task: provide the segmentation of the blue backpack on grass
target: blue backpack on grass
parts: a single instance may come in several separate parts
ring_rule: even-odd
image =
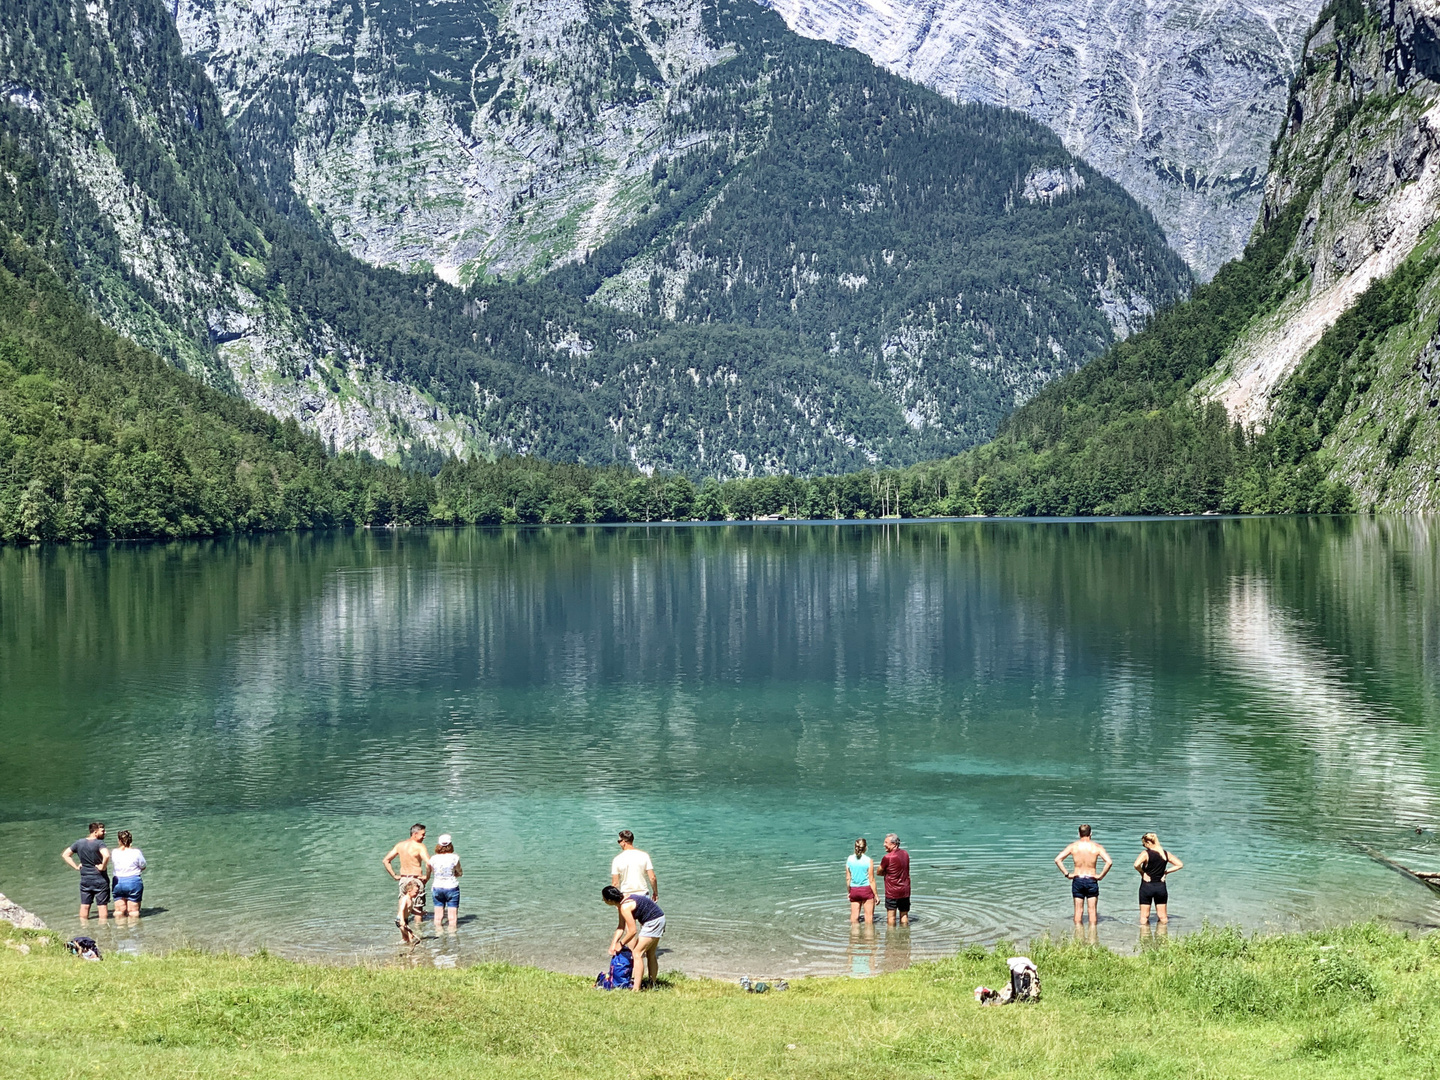
[[[608,970],[597,975],[595,987],[603,990],[626,989],[632,988],[634,970],[631,950],[626,949],[612,957]]]

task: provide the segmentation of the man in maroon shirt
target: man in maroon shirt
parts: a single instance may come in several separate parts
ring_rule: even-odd
[[[909,920],[911,886],[910,877],[910,861],[908,853],[900,848],[898,836],[892,832],[884,838],[885,853],[880,862],[880,868],[884,881],[885,903],[887,923],[894,926],[898,912],[900,925],[908,926]]]

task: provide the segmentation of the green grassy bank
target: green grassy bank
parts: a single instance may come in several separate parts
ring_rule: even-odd
[[[678,978],[645,995],[593,991],[584,980],[527,968],[493,965],[454,970],[312,966],[269,958],[189,953],[85,963],[65,954],[58,933],[0,932],[0,1031],[0,1075],[8,1077],[479,1077],[1064,1077],[1372,1077],[1423,1078],[1440,1076],[1440,935],[1414,938],[1364,924],[1306,935],[1248,938],[1231,931],[1205,931],[1128,956],[1076,945],[1030,947],[1042,974],[1044,1000],[1037,1005],[980,1008],[970,994],[976,984],[1003,985],[1005,953],[973,949],[948,960],[864,980],[833,978],[797,981],[788,992],[750,996],[728,983]]]

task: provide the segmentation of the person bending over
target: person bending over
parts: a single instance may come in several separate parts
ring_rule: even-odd
[[[1054,861],[1063,875],[1071,881],[1074,904],[1074,923],[1078,926],[1082,921],[1082,912],[1088,904],[1089,921],[1092,928],[1098,924],[1099,883],[1113,866],[1113,861],[1104,848],[1091,839],[1091,826],[1083,823],[1078,829],[1079,839],[1062,850]],[[1063,861],[1068,857],[1073,861],[1073,872],[1066,869]],[[1105,867],[1097,873],[1098,861],[1104,861]]]
[[[419,936],[411,926],[412,920],[418,920],[423,926],[423,885],[419,879],[413,876],[402,879],[399,896],[396,924],[400,930],[403,944],[411,945],[419,940]]]
[[[665,913],[655,901],[642,893],[626,895],[613,885],[607,885],[602,890],[602,898],[606,904],[618,909],[618,924],[609,950],[611,957],[629,947],[634,958],[632,990],[639,991],[642,985],[642,973],[648,964],[650,985],[654,987],[658,978],[658,944],[665,928]]]

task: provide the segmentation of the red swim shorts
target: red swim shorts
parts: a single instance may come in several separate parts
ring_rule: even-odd
[[[854,903],[862,903],[876,900],[875,891],[869,885],[860,887],[851,887],[849,890],[849,900]]]

